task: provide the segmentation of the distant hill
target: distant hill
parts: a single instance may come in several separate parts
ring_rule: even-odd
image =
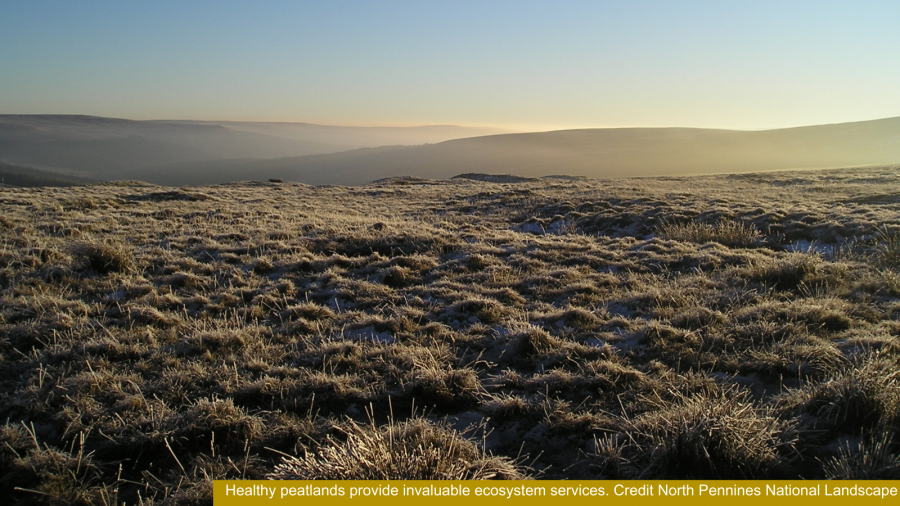
[[[157,167],[145,177],[158,184],[200,184],[274,177],[312,184],[361,184],[387,177],[404,175],[431,178],[448,178],[463,173],[510,174],[527,177],[563,174],[596,178],[606,177],[655,176],[747,172],[785,169],[830,168],[900,163],[900,117],[881,120],[761,131],[746,131],[680,128],[591,129],[497,135],[452,140],[432,145],[405,147],[396,146],[273,160],[240,160],[181,164]],[[146,178],[136,172],[131,178]]]
[[[132,172],[145,173],[147,168],[164,165],[239,159],[265,159],[331,153],[361,148],[388,145],[414,145],[439,142],[456,138],[496,133],[498,130],[444,126],[404,127],[347,127],[292,123],[214,122],[204,121],[135,121],[123,119],[64,115],[0,115],[0,161],[21,166],[39,166],[80,172],[85,177],[100,179],[121,179],[123,174]]]
[[[390,164],[396,154],[402,157],[407,148],[400,145],[372,148],[365,148],[337,153],[265,160],[249,159],[223,160],[169,164],[124,173],[123,179],[137,179],[156,184],[174,186],[196,186],[238,181],[261,180],[274,178],[316,185],[333,184],[364,184],[383,177],[412,174],[416,172],[403,173],[392,171]],[[372,167],[367,160],[379,160],[387,166]]]
[[[26,187],[55,186],[72,186],[88,184],[98,182],[96,180],[45,170],[39,168],[22,166],[0,162],[0,184],[5,186]]]
[[[558,174],[588,177],[660,176],[894,164],[900,162],[900,118],[761,131],[747,131],[683,128],[637,128],[568,130],[551,132],[486,135],[481,130],[456,127],[383,128],[333,127],[304,124],[174,121],[134,121],[103,118],[64,116],[0,116],[0,160],[16,164],[63,168],[77,171],[83,177],[102,179],[138,179],[162,185],[197,185],[272,178],[315,184],[361,184],[396,175],[443,179],[462,173],[509,174],[530,178]]]

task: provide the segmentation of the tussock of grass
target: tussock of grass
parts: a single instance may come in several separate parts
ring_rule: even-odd
[[[534,358],[542,356],[557,350],[561,345],[558,340],[542,329],[532,327],[514,336],[511,341],[510,351],[510,355],[525,358]]]
[[[900,295],[900,273],[895,272],[892,270],[885,269],[880,272],[882,279],[883,277],[884,282],[889,294],[896,297]]]
[[[743,369],[754,371],[770,378],[812,378],[819,379],[831,377],[847,366],[848,362],[836,347],[826,342],[819,342],[814,339],[807,342],[782,342],[763,349],[751,349],[748,353],[748,361],[744,364]]]
[[[16,457],[6,462],[8,471],[7,479],[14,479],[15,486],[30,495],[29,499],[37,500],[45,504],[102,504],[106,501],[115,500],[116,491],[109,487],[99,485],[103,474],[94,457],[93,452],[86,452],[84,445],[84,433],[73,439],[69,449],[60,449],[40,446],[33,426],[12,427],[7,423],[0,431],[0,438],[6,447],[14,452]]]
[[[751,266],[746,270],[744,275],[750,280],[762,283],[768,286],[780,289],[795,289],[802,283],[811,281],[818,272],[822,262],[816,255],[808,253],[794,253],[789,255],[763,263]]]
[[[759,245],[762,236],[753,225],[734,221],[724,221],[713,224],[709,224],[698,222],[676,223],[672,222],[665,222],[658,226],[658,234],[665,239],[703,244],[709,242],[717,242],[726,246],[745,248]]]
[[[285,456],[268,477],[272,479],[379,480],[401,479],[425,480],[508,479],[521,479],[525,477],[516,462],[487,454],[474,443],[448,427],[420,418],[413,418],[381,429],[372,422],[367,427],[351,420],[341,428],[341,441],[330,437],[325,445],[314,452],[307,452],[301,457]]]
[[[190,440],[216,434],[219,441],[223,443],[229,443],[234,445],[258,438],[264,431],[264,423],[260,418],[248,414],[243,408],[236,406],[231,399],[224,400],[216,399],[201,399],[172,422],[174,429],[173,436],[186,438]]]
[[[840,454],[824,463],[824,472],[829,479],[860,480],[896,479],[900,474],[900,452],[897,452],[892,432],[880,431],[872,435],[868,434],[859,442],[855,448],[851,448],[849,444],[841,448]]]
[[[681,396],[673,404],[657,405],[656,409],[628,422],[630,430],[640,443],[639,454],[631,460],[636,464],[646,466],[641,475],[646,478],[694,478],[698,476],[735,479],[750,476],[763,476],[769,473],[775,474],[793,455],[796,431],[792,423],[783,421],[753,403],[746,392],[734,390],[716,390],[689,396]]]
[[[875,355],[858,357],[856,366],[839,370],[831,377],[820,382],[808,384],[797,390],[785,393],[780,400],[783,411],[812,414],[816,416],[814,424],[816,428],[841,432],[861,432],[868,429],[896,427],[900,422],[900,375],[897,371],[897,360],[889,357]]]
[[[118,273],[128,272],[135,268],[133,253],[124,244],[106,243],[83,243],[76,245],[73,249],[73,253],[76,259],[76,270],[91,270],[99,274]]]
[[[878,230],[877,239],[877,244],[875,250],[877,260],[887,268],[895,268],[900,267],[900,230],[890,230],[886,228],[882,228]]]
[[[457,410],[478,405],[481,395],[481,388],[477,375],[471,369],[453,370],[443,370],[435,368],[425,368],[416,374],[408,391],[413,398],[421,399],[425,407],[437,407],[443,410],[449,409]]]

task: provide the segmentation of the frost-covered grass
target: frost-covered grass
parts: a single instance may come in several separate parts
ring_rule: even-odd
[[[896,238],[900,227],[897,169],[876,169],[632,180],[391,181],[359,187],[312,187],[287,183],[255,183],[176,189],[131,182],[67,188],[0,189],[0,421],[0,493],[36,503],[195,502],[210,499],[212,479],[280,476],[371,477],[717,478],[897,476],[900,382],[900,309]],[[392,459],[368,459],[362,447],[395,448]],[[818,246],[797,253],[798,242]]]

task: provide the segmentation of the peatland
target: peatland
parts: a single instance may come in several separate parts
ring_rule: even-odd
[[[526,178],[473,175],[447,180],[392,178],[361,186],[313,186],[279,182],[176,188],[125,181],[86,186],[0,189],[0,494],[26,504],[210,504],[213,479],[247,478],[571,478],[900,478],[900,176],[896,166],[858,169],[633,179]]]

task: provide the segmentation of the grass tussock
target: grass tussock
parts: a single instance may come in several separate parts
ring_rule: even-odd
[[[765,409],[755,405],[746,391],[727,389],[707,391],[689,396],[681,395],[673,402],[657,405],[654,410],[629,421],[629,431],[638,442],[637,455],[631,459],[633,464],[645,466],[640,476],[647,478],[682,478],[713,477],[717,479],[736,479],[749,476],[759,477],[777,473],[793,457],[796,429],[793,422],[781,420]]]
[[[887,268],[900,268],[900,230],[892,230],[885,228],[878,229],[876,240],[876,259]]]
[[[474,443],[448,427],[420,418],[412,419],[380,428],[373,422],[366,426],[350,421],[340,429],[342,441],[330,437],[325,445],[314,452],[307,452],[301,457],[285,456],[268,477],[272,479],[379,480],[450,480],[523,479],[525,475],[514,460],[488,455]]]
[[[710,242],[716,242],[726,246],[740,248],[747,248],[759,245],[762,235],[753,225],[735,221],[725,221],[712,224],[698,222],[677,223],[665,222],[658,226],[658,234],[665,239],[703,244]]]
[[[76,245],[71,249],[76,260],[75,270],[90,270],[102,275],[112,273],[125,273],[135,269],[135,264],[133,254],[125,244],[114,243],[84,243]]]
[[[840,454],[824,463],[824,473],[830,479],[857,480],[884,480],[896,479],[900,474],[900,454],[894,441],[894,434],[886,431],[878,431],[875,436],[867,435],[859,441],[854,449],[849,444],[841,448]]]
[[[869,356],[863,355],[853,367],[842,368],[829,377],[820,382],[808,384],[796,390],[785,393],[780,401],[786,411],[810,414],[815,416],[814,426],[821,429],[845,433],[859,433],[875,428],[888,429],[900,426],[900,377],[897,358],[875,355]]]

